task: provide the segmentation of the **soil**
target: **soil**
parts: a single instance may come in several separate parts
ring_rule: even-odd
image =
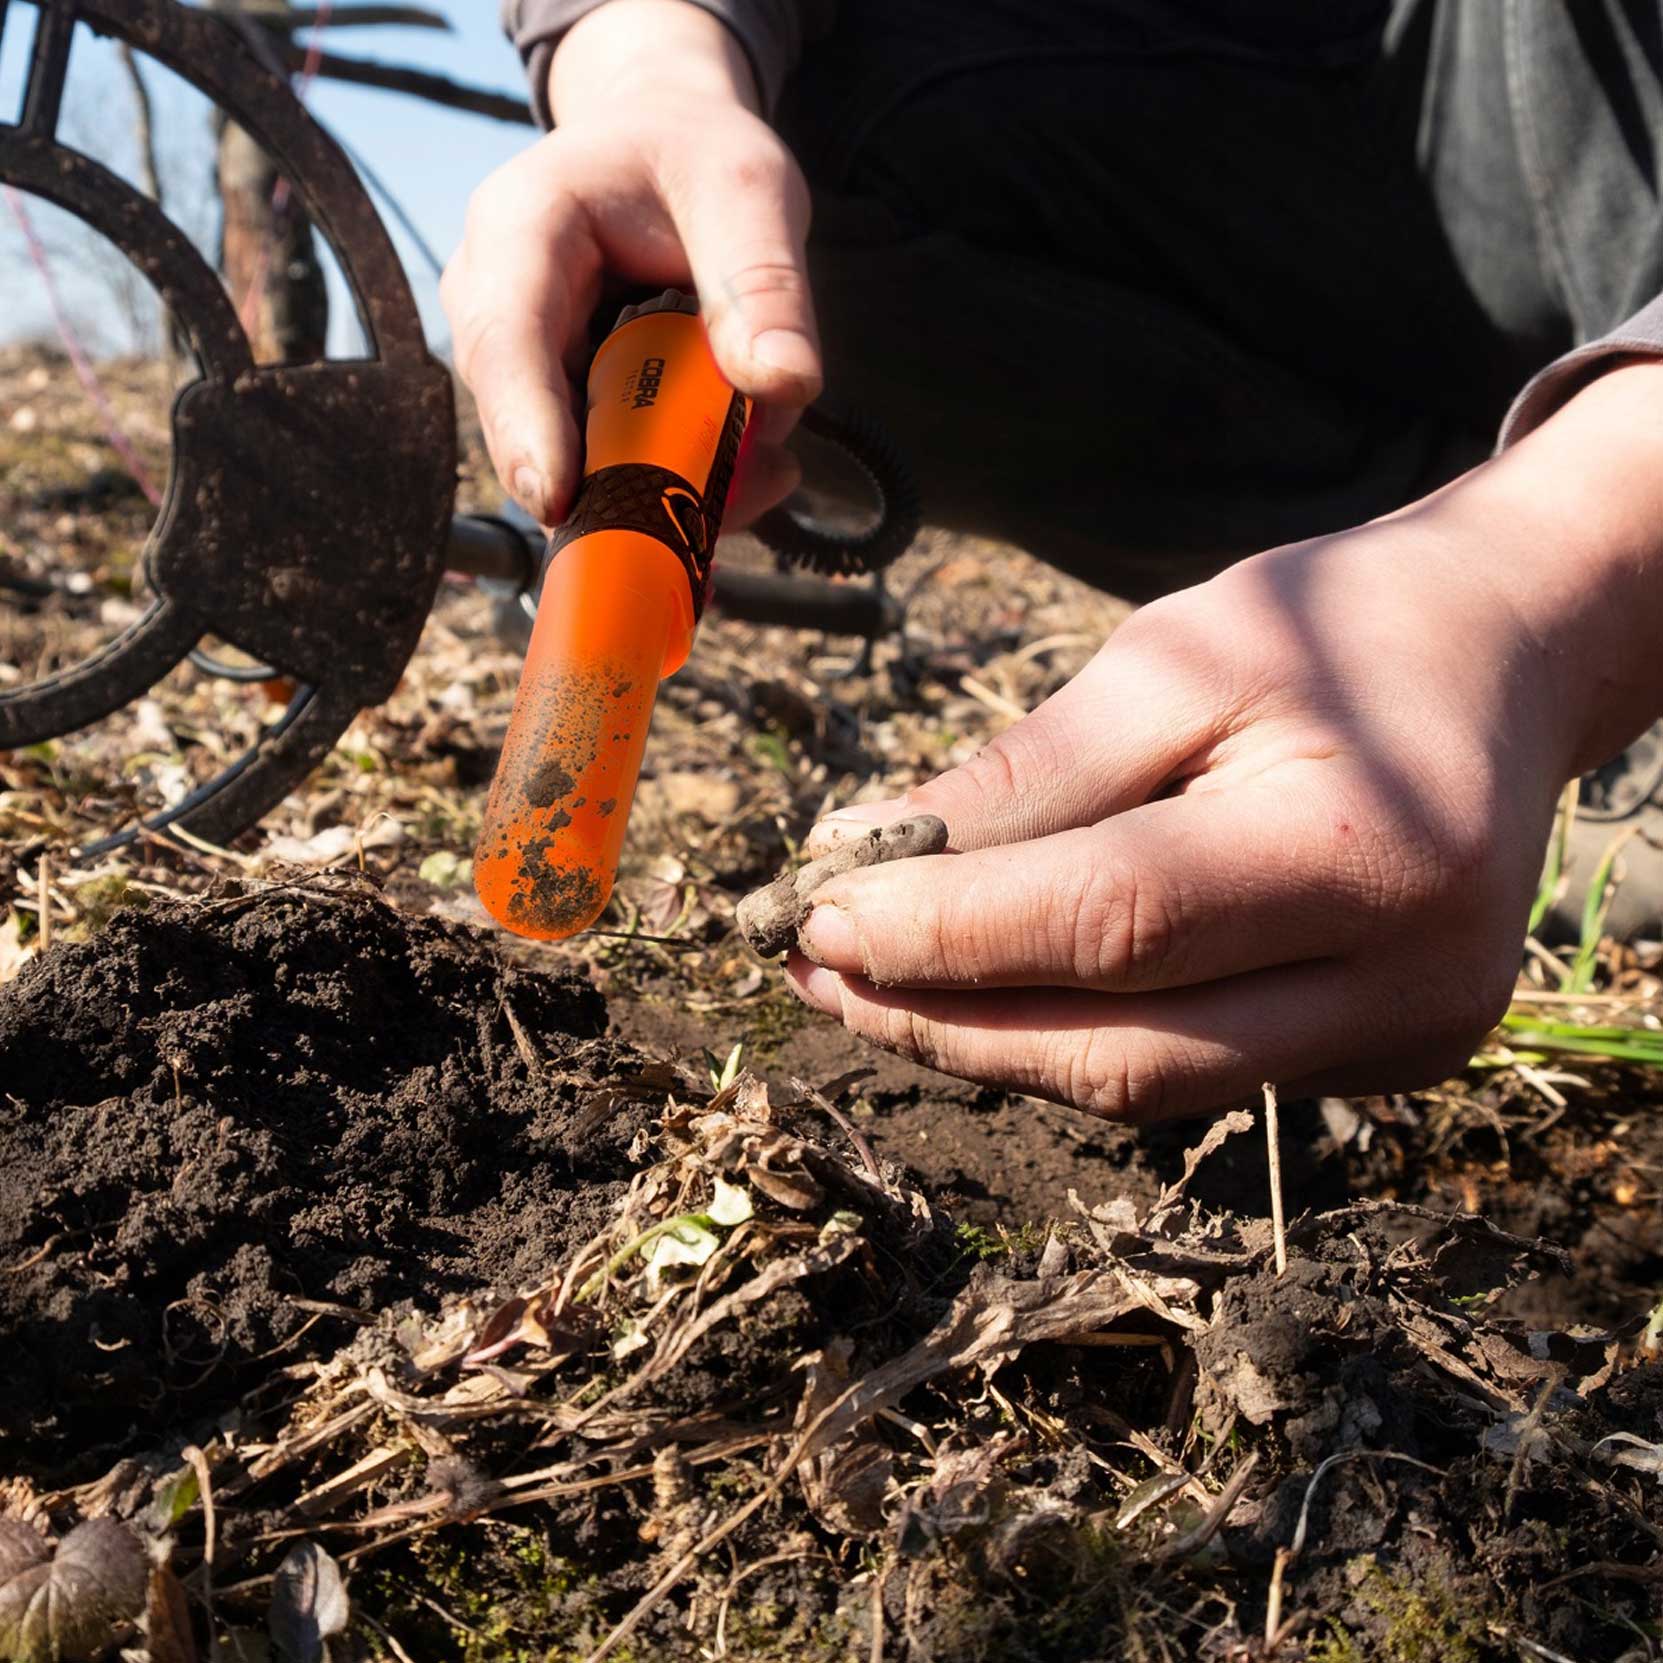
[[[121,911],[92,941],[53,949],[0,992],[0,1058],[8,1088],[0,1130],[0,1343],[18,1363],[0,1413],[0,1459],[12,1475],[89,1480],[121,1458],[212,1439],[214,1417],[274,1414],[270,1386],[288,1370],[407,1372],[400,1321],[427,1330],[463,1298],[486,1310],[604,1231],[654,1135],[668,1073],[607,1030],[607,1004],[584,977],[517,967],[481,932],[393,909],[368,878],[334,874]],[[834,1502],[749,1526],[731,1541],[741,1565],[776,1566],[751,1592],[739,1657],[830,1660],[869,1643],[872,1605],[854,1610],[824,1555],[895,1530],[903,1553],[876,1597],[909,1656],[955,1662],[1248,1655],[1207,1637],[1255,1632],[1277,1556],[1306,1513],[1311,1546],[1285,1571],[1290,1595],[1322,1616],[1297,1656],[1321,1663],[1501,1660],[1513,1629],[1566,1656],[1601,1657],[1658,1616],[1654,1586],[1631,1575],[1656,1549],[1634,1484],[1593,1477],[1588,1452],[1616,1432],[1651,1446],[1663,1433],[1663,1365],[1612,1373],[1608,1342],[1557,1340],[1565,1361],[1545,1366],[1526,1327],[1498,1320],[1502,1292],[1555,1257],[1477,1226],[1434,1228],[1365,1206],[1295,1224],[1287,1274],[1269,1265],[1249,1197],[1263,1181],[1258,1138],[1236,1135],[1195,1173],[1196,1231],[1166,1243],[1128,1236],[1120,1250],[1134,1277],[1197,1252],[1226,1267],[1187,1376],[1142,1350],[1112,1368],[1089,1346],[1018,1347],[991,1374],[995,1400],[943,1383],[904,1395],[909,1424],[935,1424],[932,1459],[910,1438],[855,1449],[895,1476],[922,1461],[899,1519],[851,1482]],[[862,1258],[778,1291],[741,1326],[716,1329],[638,1396],[642,1425],[741,1429],[788,1425],[807,1360],[842,1346],[857,1381],[916,1355],[967,1298],[997,1302],[1039,1274],[1040,1231],[1002,1239],[905,1204],[870,1216]],[[379,1556],[353,1597],[425,1657],[484,1661],[545,1654],[460,1641],[419,1597],[424,1587],[511,1632],[579,1657],[708,1526],[714,1495],[689,1467],[657,1460],[649,1493],[577,1497],[483,1539],[459,1521]],[[1058,1213],[1053,1190],[1146,1197],[1177,1176],[1195,1128],[1141,1137],[947,1089],[889,1059],[866,1081],[852,1127],[941,1163],[935,1198],[969,1200],[992,1225]],[[1259,1463],[1209,1562],[1108,1570],[1129,1429],[1176,1453],[1188,1433]],[[539,1459],[513,1420],[443,1437],[400,1506],[492,1509],[500,1473]],[[1343,1151],[1310,1106],[1289,1108],[1290,1176],[1304,1198],[1339,1199]],[[776,1113],[813,1173],[808,1236],[840,1205],[839,1133]],[[706,1632],[722,1572],[656,1611],[640,1632],[645,1657],[685,1657],[686,1623]],[[249,1556],[282,1514],[230,1508],[219,1527],[222,1560]],[[775,1065],[816,1071],[809,1054],[811,1028],[780,1047]],[[1097,1262],[1080,1235],[1045,1275]],[[1163,1651],[1152,1637],[1176,1601],[1190,1613]],[[1013,1441],[1005,1413],[1067,1435]],[[995,1162],[999,1127],[1025,1160]],[[645,1005],[610,1014],[639,1034]],[[977,1169],[1005,1179],[968,1199]]]
[[[1663,1212],[1651,1174],[1663,1173],[1663,1116],[1644,1101],[1651,1082],[1619,1074],[1610,1087],[1580,1100],[1573,1111],[1534,1134],[1527,1121],[1509,1140],[1501,1114],[1518,1106],[1486,1095],[1449,1092],[1430,1100],[1290,1101],[1282,1105],[1283,1182],[1291,1213],[1329,1209],[1358,1198],[1394,1199],[1454,1212],[1480,1212],[1506,1231],[1555,1240],[1572,1254],[1569,1270],[1548,1272],[1507,1292],[1501,1304],[1507,1314],[1541,1324],[1621,1324],[1650,1307],[1663,1283]],[[1124,1194],[1146,1204],[1177,1176],[1197,1130],[1186,1124],[1133,1128],[1112,1125],[1057,1105],[980,1088],[880,1052],[856,1050],[834,1024],[807,1016],[778,1032],[763,1023],[736,1036],[753,1042],[772,1074],[827,1081],[857,1066],[867,1071],[854,1112],[875,1146],[919,1175],[926,1190],[956,1217],[979,1226],[1015,1229],[1068,1215],[1070,1189],[1089,1205]],[[1234,1139],[1200,1171],[1192,1192],[1204,1205],[1251,1219],[1269,1218],[1269,1169],[1262,1141]],[[698,1050],[707,1027],[675,1002],[673,982],[657,979],[612,1001],[614,1029],[673,1054]]]
[[[1539,1412],[1564,1399],[1558,1437],[1533,1443],[1529,1409],[1497,1424],[1468,1385],[1433,1366],[1423,1345],[1430,1313],[1446,1335],[1462,1332],[1458,1290],[1475,1278],[1488,1281],[1500,1272],[1494,1240],[1449,1238],[1427,1259],[1405,1254],[1395,1237],[1366,1222],[1319,1231],[1280,1276],[1272,1265],[1227,1286],[1214,1325],[1197,1343],[1202,1416],[1220,1428],[1237,1416],[1276,1428],[1278,1449],[1292,1468],[1265,1496],[1258,1520],[1229,1538],[1237,1564],[1273,1569],[1276,1547],[1296,1539],[1302,1509],[1314,1548],[1301,1556],[1295,1580],[1299,1598],[1325,1613],[1366,1657],[1474,1660],[1515,1634],[1575,1657],[1616,1656],[1622,1631],[1655,1622],[1659,1605],[1652,1590],[1614,1579],[1593,1596],[1589,1569],[1649,1558],[1656,1536],[1644,1506],[1589,1481],[1588,1450],[1600,1439],[1627,1432],[1654,1441],[1663,1366],[1612,1378],[1596,1367],[1584,1386],[1571,1363],[1542,1372],[1523,1399]],[[1500,1323],[1477,1328],[1492,1355],[1528,1356],[1528,1332]],[[1314,1476],[1331,1457],[1342,1461],[1321,1486]]]
[[[373,1317],[388,1305],[510,1285],[604,1221],[628,1166],[622,1154],[643,1116],[626,1108],[596,1118],[583,1086],[629,1072],[625,1049],[603,1039],[604,1003],[578,974],[538,975],[504,965],[486,939],[455,925],[400,917],[364,882],[345,879],[122,914],[96,942],[57,951],[25,970],[0,1001],[0,1263],[0,1344],[14,1361],[0,1409],[0,1462],[73,1473],[138,1423],[154,1429],[235,1398],[249,1364],[284,1350],[326,1304]],[[308,1343],[337,1344],[351,1328],[328,1314]]]
[[[827,806],[896,791],[958,762],[1073,675],[1126,610],[1017,552],[929,530],[891,577],[907,634],[863,656],[845,643],[707,617],[691,663],[661,690],[607,929],[551,945],[485,933],[468,866],[521,663],[481,593],[448,585],[399,691],[357,721],[314,777],[229,852],[143,847],[78,866],[73,849],[200,782],[272,718],[262,692],[180,671],[95,730],[0,758],[0,1505],[63,1531],[90,1513],[146,1518],[188,1440],[217,1462],[220,1610],[240,1626],[263,1623],[277,1535],[306,1529],[342,1557],[354,1605],[424,1663],[574,1663],[782,1456],[813,1368],[879,1372],[920,1345],[967,1291],[1030,1285],[1059,1241],[1072,1274],[1104,1263],[1083,1213],[1111,1204],[1139,1217],[1181,1173],[1200,1127],[1131,1130],[948,1079],[861,1046],[793,1002],[733,931],[738,897],[777,873]],[[1566,1249],[1570,1270],[1411,1214],[1363,1211],[1298,1225],[1287,1275],[1269,1270],[1264,1140],[1235,1135],[1199,1166],[1189,1190],[1204,1250],[1236,1256],[1196,1297],[1205,1332],[1139,1316],[1127,1346],[1048,1341],[912,1389],[849,1448],[880,1477],[811,1509],[791,1486],[687,1577],[617,1657],[822,1663],[875,1653],[909,1662],[1507,1663],[1548,1657],[1656,1663],[1663,1626],[1656,1474],[1594,1458],[1611,1433],[1663,1443],[1663,1371],[1633,1344],[1663,1282],[1663,1083],[1640,1070],[1576,1060],[1562,1071],[1491,1066],[1412,1097],[1282,1105],[1284,1182],[1291,1220],[1379,1200],[1474,1216]],[[610,1394],[633,1363],[588,1331],[561,1370],[529,1342],[473,1370],[416,1371],[409,1348],[523,1294],[608,1226],[665,1147],[666,1096],[704,1107],[736,1044],[780,1104],[860,1070],[838,1112],[919,1197],[863,1218],[861,1253],[779,1289],[641,1389],[619,1429],[587,1421],[564,1443],[535,1417],[544,1392]],[[150,520],[61,360],[34,349],[0,356],[0,406],[29,414],[0,432],[0,569],[41,592],[0,610],[0,678],[74,661],[136,615],[135,557]],[[795,1211],[756,1186],[758,1240],[833,1241],[863,1197],[831,1181],[855,1147],[834,1120],[801,1110],[823,1198]],[[323,1416],[330,1392],[377,1376],[407,1399],[258,1483],[250,1453]],[[152,472],[166,468],[166,405],[152,365],[102,366],[106,387]],[[1633,995],[1626,1020],[1663,1018],[1657,963],[1605,952],[1597,995]],[[446,1421],[443,1394],[478,1387],[497,1367],[524,1419]],[[1307,1547],[1285,1570],[1292,1637],[1266,1652],[1267,1590],[1308,1498]],[[563,1461],[584,1475],[568,1495],[499,1509],[505,1477]],[[1258,1461],[1215,1538],[1172,1553],[1247,1459]],[[1176,1466],[1194,1483],[1123,1529],[1121,1510]],[[477,435],[467,446],[463,506],[496,508]],[[402,1463],[342,1487],[334,1515],[306,1499],[391,1450]],[[188,1579],[205,1540],[198,1506],[170,1538]],[[372,1628],[355,1628],[340,1657],[391,1657]],[[1618,1330],[1614,1342],[1531,1336],[1582,1324]],[[41,862],[58,943],[39,952]]]

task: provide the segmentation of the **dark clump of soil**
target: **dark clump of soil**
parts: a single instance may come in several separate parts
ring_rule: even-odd
[[[1203,1420],[1269,1429],[1272,1473],[1256,1521],[1226,1534],[1231,1555],[1249,1577],[1272,1572],[1277,1547],[1299,1541],[1305,1551],[1288,1566],[1289,1585],[1309,1608],[1326,1614],[1326,1658],[1376,1657],[1474,1663],[1509,1654],[1508,1637],[1522,1633],[1557,1656],[1612,1657],[1659,1612],[1657,1595],[1644,1571],[1657,1546],[1644,1488],[1600,1452],[1626,1433],[1650,1446],[1662,1430],[1663,1366],[1626,1357],[1606,1333],[1551,1334],[1477,1312],[1479,1283],[1498,1290],[1518,1277],[1503,1243],[1479,1233],[1451,1236],[1423,1256],[1414,1242],[1342,1214],[1278,1275],[1272,1265],[1228,1283],[1195,1349]]]
[[[558,1251],[604,1222],[628,1164],[623,1151],[644,1117],[594,1086],[631,1071],[630,1055],[604,1035],[605,1003],[584,979],[510,968],[485,939],[459,927],[393,912],[368,884],[344,878],[122,914],[92,942],[55,949],[0,994],[0,1343],[9,1359],[0,1430],[8,1466],[80,1464],[235,1399],[240,1365],[279,1352],[306,1323],[326,1325],[307,1345],[351,1329],[319,1304],[373,1313],[405,1298],[431,1309],[446,1295],[532,1276]]]

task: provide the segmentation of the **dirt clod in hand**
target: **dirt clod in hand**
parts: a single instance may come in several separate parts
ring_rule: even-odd
[[[923,815],[898,820],[843,843],[833,851],[747,895],[737,906],[737,924],[750,945],[764,956],[775,956],[796,944],[798,930],[807,917],[816,891],[827,881],[850,871],[894,860],[943,853],[948,843],[948,828],[937,816]]]
[[[640,1116],[625,1106],[595,1117],[589,1084],[629,1070],[622,1049],[603,1038],[605,1002],[582,977],[538,975],[506,965],[486,939],[460,927],[395,913],[367,882],[343,877],[120,915],[93,941],[52,951],[0,994],[0,1343],[10,1363],[0,1406],[0,1447],[7,1464],[59,1464],[234,1399],[241,1365],[281,1347],[309,1322],[344,1340],[352,1325],[318,1306],[377,1312],[402,1299],[435,1309],[445,1296],[534,1274],[546,1257],[608,1215]]]

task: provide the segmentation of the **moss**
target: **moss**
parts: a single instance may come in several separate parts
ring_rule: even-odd
[[[1333,1618],[1327,1619],[1328,1633],[1310,1641],[1306,1656],[1307,1663],[1366,1663],[1365,1657],[1353,1636]]]
[[[391,1564],[359,1573],[353,1584],[354,1607],[397,1638],[407,1654],[429,1663],[580,1663],[609,1632],[614,1621],[633,1600],[560,1553],[545,1530],[496,1522],[416,1538]],[[748,1601],[742,1592],[728,1605],[724,1621],[725,1655],[738,1663],[842,1663],[855,1653],[851,1626],[841,1615],[823,1613],[823,1601],[809,1601],[803,1610],[787,1590],[784,1598],[760,1593]],[[636,1638],[611,1655],[617,1663],[661,1663],[704,1656],[709,1642],[691,1635],[666,1652],[662,1639]],[[369,1622],[359,1624],[356,1637],[366,1658],[393,1663],[394,1655]],[[829,1564],[815,1567],[833,1598],[838,1578]]]
[[[1355,1562],[1364,1571],[1357,1598],[1383,1625],[1377,1655],[1388,1663],[1479,1663],[1484,1651],[1482,1614],[1473,1612],[1470,1601],[1462,1601],[1450,1587],[1423,1577],[1417,1581],[1387,1572],[1369,1555]],[[1341,1653],[1336,1663],[1346,1663],[1346,1654]]]
[[[749,738],[749,748],[756,758],[790,777],[794,772],[789,737],[776,727],[771,727],[763,731],[754,733]]]
[[[1014,1256],[1034,1254],[1043,1248],[1049,1233],[1049,1227],[1043,1223],[1028,1222],[1013,1230],[999,1223],[991,1231],[965,1220],[955,1227],[954,1238],[961,1257],[971,1257],[984,1262]]]
[[[766,1062],[778,1053],[790,1039],[813,1019],[813,1012],[801,1001],[781,988],[770,992],[759,999],[746,1012],[747,1029],[744,1038],[747,1053],[754,1062]]]
[[[143,908],[149,905],[149,896],[133,888],[127,878],[119,874],[111,874],[77,885],[72,892],[78,916],[74,925],[64,932],[67,939],[84,940],[101,930],[118,911],[131,907]]]
[[[991,1232],[971,1222],[965,1221],[957,1224],[954,1230],[954,1239],[962,1255],[972,1257],[984,1262],[1007,1256],[1011,1250],[1009,1242],[1005,1240],[1002,1233]]]
[[[725,1654],[739,1663],[840,1663],[857,1654],[850,1625],[836,1615],[805,1624],[802,1616],[781,1608],[775,1601],[763,1601],[753,1606],[742,1606],[738,1599],[729,1607],[724,1627]]]
[[[1186,1634],[1174,1633],[1173,1612],[1178,1593],[1110,1527],[1092,1520],[1035,1532],[1021,1547],[998,1539],[997,1520],[990,1520],[990,1530],[937,1547],[926,1560],[913,1560],[910,1576],[919,1580],[907,1603],[916,1610],[917,1642],[921,1653],[957,1663],[1058,1663],[1064,1659],[1113,1658],[1118,1663],[1177,1663],[1192,1655]],[[897,1566],[893,1579],[909,1574]]]
[[[454,1659],[456,1663],[578,1663],[610,1629],[612,1601],[600,1580],[558,1553],[542,1529],[496,1523],[483,1531],[435,1533],[415,1540],[397,1568],[374,1570],[356,1580],[354,1594],[358,1607],[423,1657]],[[361,1639],[372,1657],[388,1655],[374,1630],[365,1625]],[[612,1655],[621,1663],[644,1663],[628,1646]]]

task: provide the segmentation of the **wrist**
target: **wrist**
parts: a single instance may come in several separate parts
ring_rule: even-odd
[[[718,18],[689,0],[607,0],[577,21],[562,37],[548,68],[548,104],[557,124],[581,120],[588,111],[605,110],[646,95],[694,96],[733,103],[755,114],[761,108],[757,84],[747,55],[737,38]]]
[[[1490,576],[1499,595],[1540,648],[1553,703],[1560,716],[1567,777],[1605,762],[1663,711],[1663,655],[1656,646],[1663,615],[1663,360],[1623,363],[1583,389],[1540,428],[1451,488],[1461,498],[1457,510],[1495,561]]]

